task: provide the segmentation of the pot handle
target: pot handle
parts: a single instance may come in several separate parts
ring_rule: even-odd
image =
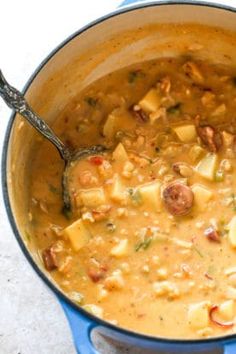
[[[120,7],[132,4],[138,2],[142,2],[145,0],[125,0],[118,6]]]
[[[235,354],[236,352],[236,342],[232,342],[232,343],[225,344],[224,347],[224,354]]]
[[[95,349],[91,340],[91,333],[94,328],[98,326],[98,324],[81,313],[70,305],[65,301],[58,296],[58,299],[64,311],[70,326],[76,350],[78,354],[99,354],[97,350]]]

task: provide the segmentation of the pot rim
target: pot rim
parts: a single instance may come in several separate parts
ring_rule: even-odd
[[[193,344],[198,345],[214,343],[222,344],[224,342],[236,339],[236,334],[209,338],[197,339],[176,339],[160,337],[137,332],[109,323],[109,322],[99,318],[83,309],[82,307],[76,304],[55,285],[53,283],[39,267],[33,258],[30,252],[23,241],[15,221],[11,206],[7,180],[7,162],[9,147],[10,137],[16,114],[13,112],[10,117],[5,133],[2,150],[1,175],[2,188],[4,204],[11,227],[15,237],[23,253],[34,270],[53,292],[71,306],[83,315],[97,324],[114,331],[127,336],[131,336],[138,339],[166,344],[170,344],[189,345]],[[156,6],[177,5],[199,6],[220,9],[236,13],[236,7],[206,1],[192,0],[181,0],[177,1],[167,0],[158,0],[142,3],[127,5],[119,9],[113,11],[90,22],[78,30],[68,37],[52,50],[48,56],[41,62],[27,81],[23,88],[22,93],[25,95],[27,91],[30,87],[34,80],[43,68],[53,57],[59,51],[72,40],[96,25],[116,16],[139,9]]]

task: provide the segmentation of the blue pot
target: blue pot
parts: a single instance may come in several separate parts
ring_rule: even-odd
[[[214,61],[228,64],[236,62],[236,44],[230,39],[228,40],[223,32],[213,29],[203,33],[198,27],[193,31],[178,30],[174,24],[184,24],[191,22],[214,26],[220,25],[222,29],[236,30],[236,9],[211,3],[192,1],[159,1],[144,3],[140,2],[135,6],[125,6],[137,2],[136,0],[126,0],[120,9],[90,24],[70,37],[51,53],[38,68],[29,80],[24,89],[24,93],[34,109],[50,123],[73,95],[89,83],[112,70],[143,60],[150,59],[159,55],[178,55],[185,52],[187,45],[200,40],[204,45],[197,55],[201,58],[208,58]],[[22,202],[27,191],[27,170],[24,166],[29,166],[32,156],[32,143],[37,133],[26,124],[19,130],[20,122],[19,117],[13,114],[9,123],[5,138],[2,162],[2,179],[4,199],[10,223],[21,248],[34,269],[53,291],[62,305],[69,322],[77,351],[82,354],[91,354],[96,353],[90,338],[91,331],[96,328],[100,333],[122,342],[156,350],[180,353],[189,353],[195,351],[208,351],[223,348],[225,354],[236,354],[236,335],[197,340],[175,340],[155,337],[136,333],[111,324],[88,313],[70,300],[56,285],[45,271],[37,254],[33,252],[24,235],[24,223],[22,223],[27,214],[27,206]],[[138,28],[154,23],[156,27],[146,37]],[[161,23],[174,23],[167,29],[161,27]],[[134,34],[126,35],[136,27]],[[17,179],[10,176],[16,175]]]

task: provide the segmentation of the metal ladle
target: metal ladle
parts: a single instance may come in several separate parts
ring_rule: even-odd
[[[64,161],[65,165],[62,177],[62,188],[63,210],[65,214],[72,211],[70,195],[68,187],[68,170],[72,162],[77,161],[88,156],[94,155],[105,152],[108,149],[102,145],[96,145],[85,148],[81,148],[78,150],[74,151],[68,148],[56,135],[46,122],[35,113],[27,102],[23,95],[16,89],[8,84],[0,69],[0,95],[8,106],[27,120],[35,129],[52,143],[57,149],[61,157]]]

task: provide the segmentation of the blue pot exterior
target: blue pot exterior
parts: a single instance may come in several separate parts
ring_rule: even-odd
[[[17,228],[12,211],[9,196],[7,181],[7,160],[10,136],[15,116],[13,113],[10,119],[5,137],[2,158],[2,184],[4,200],[9,220],[16,238],[21,248],[29,262],[45,283],[53,290],[62,306],[70,325],[76,349],[79,354],[96,354],[98,353],[93,346],[90,336],[93,329],[97,329],[102,334],[124,343],[126,343],[148,349],[158,350],[161,353],[167,352],[178,353],[184,353],[214,351],[224,347],[224,354],[236,354],[236,336],[232,335],[224,337],[196,340],[177,340],[158,338],[136,333],[116,326],[95,317],[76,305],[69,299],[56,287],[49,280],[35,263],[25,245]],[[93,26],[95,24],[126,11],[126,9],[121,9],[90,24],[70,37],[51,53],[38,68],[27,83],[23,91],[25,93],[28,89],[33,81],[40,71],[55,54],[74,38]],[[132,5],[137,2],[139,7],[154,5],[158,6],[163,5],[179,4],[196,5],[210,7],[222,8],[231,12],[236,12],[234,8],[211,3],[194,1],[159,1],[142,4],[143,0],[125,0],[120,6]],[[132,11],[132,7],[128,6],[127,11]]]

